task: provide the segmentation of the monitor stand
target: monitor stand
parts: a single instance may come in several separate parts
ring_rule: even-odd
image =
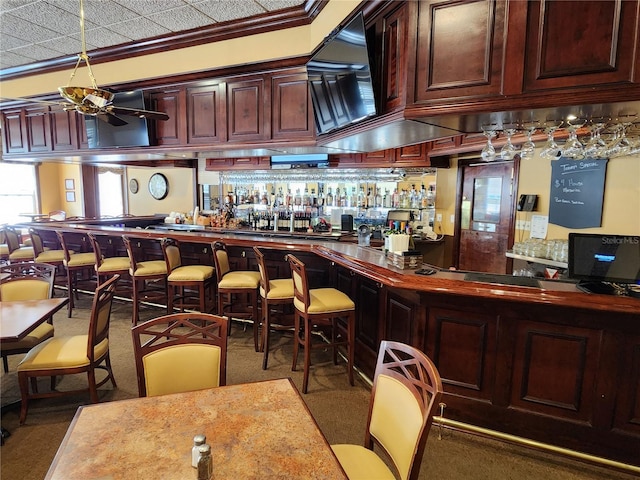
[[[579,281],[577,284],[577,288],[582,291],[589,293],[611,295],[617,295],[617,289],[611,284],[606,282],[598,281]]]

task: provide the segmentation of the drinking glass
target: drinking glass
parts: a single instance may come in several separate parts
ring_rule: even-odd
[[[518,152],[518,149],[512,144],[511,139],[513,135],[517,132],[517,128],[507,128],[503,131],[506,137],[506,142],[500,151],[500,157],[504,160],[509,160],[513,159]]]
[[[529,159],[533,158],[535,150],[535,144],[532,140],[532,136],[539,127],[540,129],[540,121],[533,121],[531,122],[526,122],[522,124],[527,139],[521,147],[521,159]]]
[[[484,136],[487,138],[487,142],[481,152],[481,156],[482,160],[488,162],[493,161],[496,157],[496,152],[495,148],[492,143],[492,139],[496,137],[496,131],[491,128],[491,126],[482,126]]]
[[[569,136],[561,150],[561,156],[574,159],[582,159],[585,155],[585,147],[580,141],[577,136],[577,130],[586,124],[586,119],[574,119],[567,122],[567,129],[569,133]]]
[[[593,118],[589,127],[591,135],[589,140],[584,148],[584,155],[588,158],[602,158],[606,157],[607,151],[607,144],[601,136],[601,133],[610,119],[606,118]]]
[[[626,131],[632,124],[629,118],[631,116],[624,116],[628,118],[619,118],[617,123],[614,127],[614,133],[613,138],[607,147],[608,158],[612,158],[629,155],[632,150],[632,145],[626,135]]]
[[[562,120],[549,120],[544,123],[544,131],[547,135],[547,140],[540,153],[540,157],[547,159],[554,160],[560,157],[560,149],[554,138],[555,131],[562,126],[563,122]]]

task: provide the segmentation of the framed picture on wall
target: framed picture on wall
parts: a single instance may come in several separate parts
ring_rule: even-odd
[[[74,179],[65,179],[65,189],[68,190],[74,190],[75,186],[74,185]]]
[[[67,191],[66,194],[66,201],[69,202],[74,202],[76,201],[75,192],[73,191]]]

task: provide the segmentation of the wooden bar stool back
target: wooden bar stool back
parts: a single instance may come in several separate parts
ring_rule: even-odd
[[[213,250],[217,281],[217,311],[218,315],[236,318],[245,318],[253,321],[254,344],[255,352],[259,351],[258,333],[260,321],[258,311],[258,290],[260,282],[260,275],[259,271],[231,270],[226,245],[222,242],[213,242]],[[247,302],[241,302],[238,296],[244,296],[248,298]],[[247,309],[234,308],[242,304],[247,303]]]
[[[69,303],[68,304],[68,317],[72,317],[72,311],[75,306],[74,297],[79,299],[78,292],[78,284],[80,277],[85,281],[93,281],[93,273],[95,262],[94,252],[84,251],[87,247],[82,248],[77,252],[70,248],[71,241],[73,240],[70,233],[57,230],[56,232],[64,253],[63,263],[67,273],[67,282]],[[82,243],[86,243],[86,236],[82,235],[79,239]],[[94,287],[99,284],[96,280]],[[78,237],[77,233],[74,237]]]
[[[291,269],[294,286],[295,332],[292,371],[296,371],[298,351],[301,344],[304,348],[304,358],[303,393],[307,393],[309,370],[311,360],[310,353],[312,348],[332,346],[334,363],[337,364],[338,346],[343,345],[347,348],[348,376],[350,385],[354,384],[353,372],[355,343],[355,304],[347,295],[335,288],[309,288],[305,264],[289,253],[288,258]],[[315,326],[322,327],[330,327],[330,336],[328,343],[324,342],[316,345],[312,344],[312,330]],[[340,324],[340,320],[344,320],[344,324]]]
[[[170,238],[163,238],[161,242],[167,270],[168,310],[172,314],[175,307],[182,312],[186,309],[199,311],[203,313],[208,313],[213,309],[215,284],[214,267],[209,265],[183,265],[178,241]]]
[[[8,257],[10,263],[29,262],[34,261],[34,251],[32,246],[24,245],[20,243],[20,236],[12,227],[5,227],[4,232],[6,244],[9,252]]]
[[[91,244],[95,259],[95,268],[98,284],[102,283],[116,274],[120,275],[120,280],[118,283],[118,291],[130,296],[132,292],[129,272],[130,262],[128,256],[107,256],[103,253],[103,249],[97,236],[90,231],[87,235]],[[111,237],[107,240],[111,243]]]
[[[140,244],[134,245],[135,240],[123,234],[123,240],[130,262],[129,273],[132,279],[133,294],[132,297],[132,322],[135,326],[139,320],[140,302],[161,302],[167,305],[167,268],[165,260],[138,260]]]
[[[271,313],[280,313],[280,323],[283,324],[287,321],[285,309],[287,305],[293,305],[294,291],[293,282],[292,278],[270,279],[269,272],[265,260],[264,255],[258,247],[253,247],[256,257],[260,274],[260,294],[262,306],[262,337],[261,345],[264,353],[262,366],[263,370],[267,369],[269,349],[269,339],[271,326]],[[291,331],[292,324],[285,327]],[[276,309],[280,312],[271,312]]]

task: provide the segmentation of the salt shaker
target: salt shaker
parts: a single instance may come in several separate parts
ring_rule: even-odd
[[[199,453],[199,457],[197,467],[197,480],[210,480],[212,476],[213,472],[213,468],[210,445],[206,444],[198,446]]]
[[[192,467],[197,468],[198,466],[198,462],[200,454],[199,449],[201,445],[205,444],[206,440],[205,435],[198,435],[194,436],[194,444],[192,448]]]

